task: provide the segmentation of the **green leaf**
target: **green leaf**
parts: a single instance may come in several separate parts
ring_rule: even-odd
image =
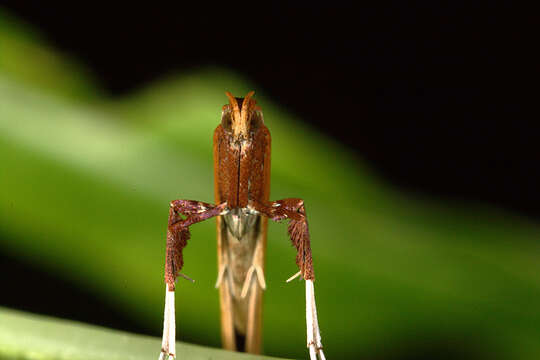
[[[0,308],[0,359],[7,360],[101,360],[113,360],[117,359],[128,360],[139,360],[158,359],[161,344],[161,339],[127,333],[65,320],[51,318]],[[214,359],[219,360],[240,359],[244,360],[271,359],[275,358],[236,353],[218,349],[209,348],[177,342],[177,359],[204,360]]]

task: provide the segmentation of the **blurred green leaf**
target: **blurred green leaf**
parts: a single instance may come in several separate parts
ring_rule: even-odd
[[[411,349],[423,350],[458,351],[461,358],[534,358],[540,356],[540,228],[537,224],[485,206],[416,198],[400,193],[381,181],[359,160],[339,145],[279,109],[263,92],[255,96],[264,111],[266,123],[272,134],[272,198],[304,197],[311,227],[320,325],[328,358],[384,357]],[[212,133],[219,120],[225,89],[241,95],[256,87],[238,75],[222,69],[208,68],[166,79],[120,101],[75,101],[61,91],[46,91],[34,77],[23,81],[0,65],[0,248],[88,289],[159,335],[162,322],[163,270],[166,221],[169,201],[177,198],[213,201]],[[285,225],[270,225],[266,273],[268,288],[265,295],[265,351],[270,354],[305,357],[304,292],[302,282],[283,283],[295,270],[295,253],[287,239]],[[177,298],[179,338],[219,347],[218,295],[213,286],[216,275],[215,224],[211,222],[194,225],[189,245],[185,251],[185,272],[198,281],[194,285],[180,280]],[[79,69],[52,67],[68,78],[77,78]],[[23,63],[37,73],[50,71],[46,66]],[[11,48],[10,60],[21,56],[16,47]]]
[[[31,360],[35,359],[46,360],[78,359],[83,360],[113,360],[118,359],[145,360],[158,358],[161,345],[160,339],[126,333],[64,320],[54,319],[0,308],[0,359],[11,360]],[[182,343],[177,343],[177,353],[179,359],[202,360],[214,359],[218,360],[239,359],[251,360],[264,359],[272,359],[267,357],[243,354]]]

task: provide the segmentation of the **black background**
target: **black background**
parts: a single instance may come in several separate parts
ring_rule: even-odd
[[[55,6],[48,2],[0,2],[8,10],[36,28],[50,44],[88,66],[110,96],[121,97],[169,74],[207,65],[225,66],[246,75],[277,102],[355,151],[359,158],[366,160],[388,182],[426,197],[492,204],[539,221],[540,217],[540,181],[538,145],[538,83],[534,80],[539,66],[532,61],[532,52],[539,44],[531,36],[534,32],[533,13],[500,4],[485,5],[454,2],[384,2],[353,8],[335,0],[332,7],[306,1],[284,7],[226,2],[217,6],[209,3],[169,6],[160,3],[140,5],[132,2],[114,6],[73,2]],[[126,319],[96,317],[91,314],[78,314],[76,309],[56,309],[45,300],[39,309],[18,299],[2,298],[2,304],[18,303],[19,308],[56,314],[91,322],[105,321],[104,325],[144,332]],[[42,282],[44,288],[65,288],[74,303],[93,302],[89,294],[79,293],[54,279]],[[26,265],[3,259],[0,271],[33,272]],[[106,311],[102,304],[96,304],[96,312]]]

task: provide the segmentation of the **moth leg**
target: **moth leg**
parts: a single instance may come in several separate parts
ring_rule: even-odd
[[[249,268],[247,273],[246,278],[242,287],[241,298],[245,298],[246,297],[251,286],[253,278],[255,277],[259,286],[262,290],[266,290],[266,284],[264,276],[264,272],[261,266],[256,263]]]
[[[178,276],[188,277],[179,273],[183,265],[183,249],[186,245],[190,237],[189,226],[226,212],[226,203],[216,205],[190,200],[175,200],[170,203],[167,237],[165,271],[165,277],[166,289],[162,346],[159,360],[166,360],[175,359],[176,350],[175,347],[175,310],[174,301],[175,283]]]
[[[226,271],[228,271],[228,265],[224,264],[221,264],[218,270],[218,276],[216,281],[215,288],[217,289],[220,287],[225,275]]]
[[[313,281],[315,280],[313,267],[308,224],[303,200],[296,198],[288,198],[264,204],[251,202],[250,206],[261,213],[274,221],[289,220],[288,229],[289,236],[293,244],[297,250],[296,263],[300,271],[286,281],[290,281],[300,275],[305,280],[306,292],[306,316],[307,338],[307,346],[309,350],[311,360],[325,359],[318,323]]]

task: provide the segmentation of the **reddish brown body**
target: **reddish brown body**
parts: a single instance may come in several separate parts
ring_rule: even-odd
[[[269,201],[270,181],[270,160],[271,140],[269,131],[264,124],[260,110],[249,93],[244,100],[230,97],[230,104],[223,106],[222,122],[214,131],[214,162],[215,200],[217,204],[226,202],[231,214],[217,218],[218,264],[222,280],[219,285],[220,291],[222,342],[224,347],[230,350],[241,350],[253,353],[260,353],[262,344],[262,300],[264,280],[264,257],[266,246],[267,219],[253,212],[252,202],[265,203]],[[259,268],[262,279],[248,278],[249,270],[255,267]],[[237,123],[233,120],[244,120],[244,124]],[[248,292],[243,294],[244,287]]]
[[[228,92],[229,103],[223,107],[222,118],[214,133],[214,146],[215,205],[191,200],[172,200],[169,214],[165,278],[167,285],[163,345],[161,356],[174,357],[174,307],[174,298],[175,282],[183,263],[182,251],[190,237],[189,226],[212,217],[217,218],[218,262],[218,278],[216,286],[220,288],[221,323],[223,348],[260,354],[262,345],[262,295],[265,288],[264,269],[264,257],[266,249],[267,218],[277,221],[289,219],[288,234],[297,251],[296,263],[300,269],[299,273],[306,281],[308,344],[312,360],[316,354],[323,354],[316,314],[313,287],[314,278],[308,226],[304,205],[302,199],[292,198],[269,202],[271,140],[269,131],[264,123],[261,109],[257,106],[250,93],[244,98],[235,98]]]
[[[249,96],[244,99],[233,99],[243,104],[241,112],[248,111],[252,114],[246,119],[250,123],[245,137],[235,138],[233,124],[229,119],[234,113],[230,105],[225,105],[223,111],[222,122],[215,130],[213,139],[214,145],[215,200],[217,204],[227,201],[229,209],[247,207],[250,199],[263,203],[269,201],[270,179],[270,164],[271,142],[270,132],[264,124],[260,110]]]

